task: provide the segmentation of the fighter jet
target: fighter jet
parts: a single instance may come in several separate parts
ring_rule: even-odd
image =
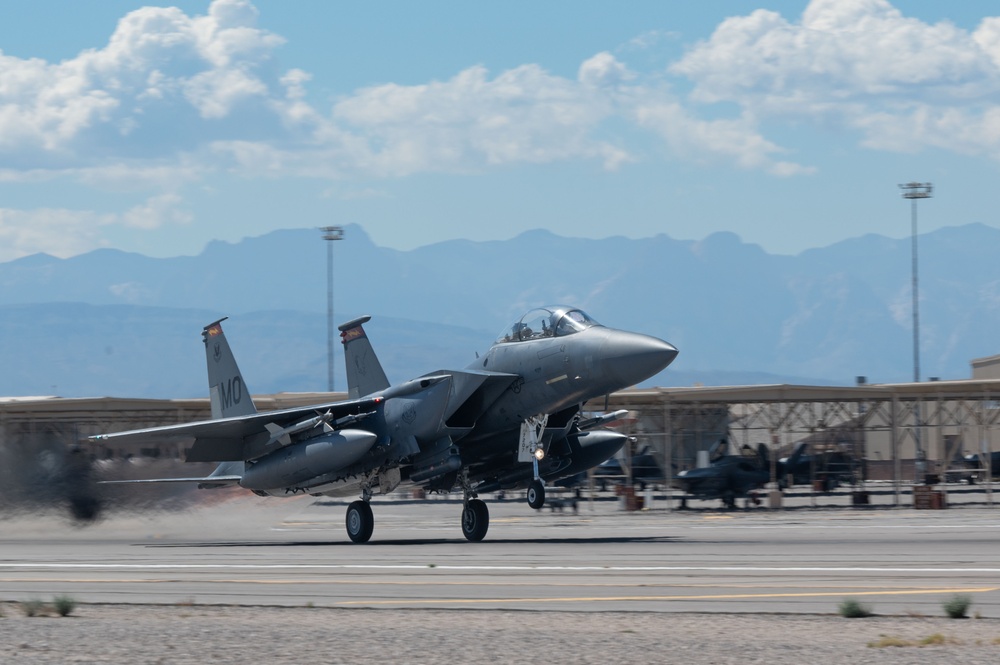
[[[816,453],[810,452],[810,442],[800,442],[795,448],[790,456],[779,459],[777,469],[779,487],[783,489],[790,484],[806,484],[819,482],[822,491],[830,492],[843,482],[854,483],[856,463],[853,462],[850,456],[841,450],[827,450]]]
[[[531,311],[503,330],[489,350],[464,369],[434,372],[391,386],[363,327],[371,317],[362,317],[339,326],[345,353],[349,392],[347,400],[269,412],[257,412],[219,320],[203,328],[213,420],[90,437],[97,443],[133,444],[161,440],[187,440],[187,462],[220,462],[214,472],[205,478],[157,479],[151,482],[197,482],[201,489],[235,484],[262,496],[360,496],[347,507],[346,526],[349,538],[356,543],[368,542],[375,528],[370,498],[404,487],[463,492],[462,532],[469,541],[482,541],[488,530],[489,512],[479,493],[525,488],[528,505],[536,510],[544,505],[546,484],[579,473],[603,462],[620,449],[628,437],[600,427],[624,416],[625,411],[583,419],[580,408],[584,402],[639,383],[666,368],[679,353],[673,345],[651,336],[604,327],[580,309],[557,305]]]
[[[988,453],[979,453],[966,455],[963,459],[965,466],[970,469],[979,470],[978,476],[980,480],[985,480],[987,461],[989,465],[990,473],[994,478],[1000,475],[1000,452],[995,451]],[[971,474],[963,478],[973,485],[977,477],[977,474]],[[949,472],[948,476],[950,480],[954,472]]]
[[[721,499],[726,507],[730,509],[735,508],[736,497],[754,498],[752,492],[763,487],[770,479],[767,448],[764,444],[759,444],[756,451],[745,445],[741,448],[741,453],[737,455],[725,455],[728,444],[723,439],[712,449],[709,467],[683,470],[674,477],[674,484],[688,494],[701,499]],[[681,498],[682,508],[686,508],[686,498]]]
[[[622,461],[617,457],[613,457],[600,464],[593,473],[595,481],[600,489],[606,489],[608,484],[619,484],[625,482],[626,478],[630,477],[633,483],[639,485],[639,489],[644,489],[648,486],[662,485],[666,483],[666,476],[651,448],[646,446],[630,458],[628,472],[623,466]]]

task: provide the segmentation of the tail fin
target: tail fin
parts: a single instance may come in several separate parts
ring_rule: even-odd
[[[202,334],[205,343],[212,419],[255,414],[257,411],[222,329],[221,324],[224,318],[205,327]]]
[[[339,326],[344,350],[349,393],[349,398],[357,398],[390,388],[390,384],[366,334],[361,326],[372,318],[367,315],[348,322]]]
[[[759,443],[757,449],[757,454],[758,464],[760,469],[769,469],[769,454],[767,446],[763,443]]]
[[[800,459],[806,452],[808,446],[808,442],[800,442],[795,448],[786,462],[790,472],[793,472]]]

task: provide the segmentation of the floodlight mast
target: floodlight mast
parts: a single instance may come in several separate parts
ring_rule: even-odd
[[[342,240],[344,236],[343,228],[339,226],[327,226],[320,228],[323,240],[327,241],[327,315],[328,333],[327,337],[328,371],[328,392],[334,392],[335,388],[334,357],[334,285],[333,256],[333,247],[334,241]]]
[[[933,189],[932,183],[909,182],[899,185],[903,198],[911,200],[911,236],[912,258],[912,289],[913,335],[913,360],[914,382],[920,382],[919,320],[918,265],[917,214],[917,200],[931,198]]]

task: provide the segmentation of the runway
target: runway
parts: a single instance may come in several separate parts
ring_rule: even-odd
[[[467,543],[458,525],[461,503],[449,501],[404,502],[372,501],[377,526],[370,544],[351,544],[344,531],[344,504],[306,498],[290,500],[243,497],[182,512],[142,514],[117,513],[89,527],[74,526],[59,516],[19,516],[0,520],[0,601],[13,601],[67,594],[84,603],[163,604],[213,604],[261,606],[679,612],[832,614],[845,598],[856,598],[881,614],[941,616],[941,603],[960,593],[972,596],[974,612],[1000,619],[1000,514],[987,506],[939,511],[827,509],[784,511],[622,511],[615,501],[583,503],[578,514],[531,510],[523,501],[490,501],[491,527],[484,543]]]

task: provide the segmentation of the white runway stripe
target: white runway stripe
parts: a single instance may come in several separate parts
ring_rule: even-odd
[[[123,564],[5,562],[0,564],[0,570],[10,569],[93,570],[331,570],[408,570],[483,571],[544,571],[548,572],[569,571],[636,572],[662,571],[667,572],[845,572],[900,573],[987,573],[1000,574],[1000,568],[910,567],[864,567],[840,566],[834,567],[812,566],[808,567],[744,566],[514,566],[471,566],[429,564],[393,565],[361,564]]]

